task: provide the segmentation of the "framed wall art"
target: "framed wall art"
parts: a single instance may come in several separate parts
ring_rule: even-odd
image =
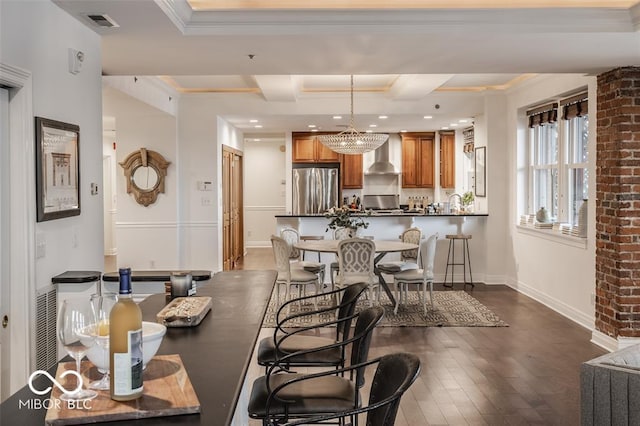
[[[79,126],[39,117],[36,117],[35,125],[36,145],[36,187],[37,221],[39,222],[80,215],[80,202],[79,141],[80,133]]]
[[[479,147],[475,149],[475,169],[475,196],[480,197],[486,197],[486,147]]]

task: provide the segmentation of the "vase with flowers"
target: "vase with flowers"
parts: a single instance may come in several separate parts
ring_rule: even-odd
[[[334,230],[340,228],[347,228],[351,230],[350,234],[353,237],[357,236],[360,229],[365,229],[368,227],[369,223],[365,221],[361,215],[353,215],[351,210],[347,208],[332,208],[324,215],[329,221],[326,231],[330,229]],[[366,215],[370,215],[369,211]]]
[[[472,213],[473,211],[474,194],[470,191],[464,192],[461,198],[461,202],[463,210],[467,213]]]

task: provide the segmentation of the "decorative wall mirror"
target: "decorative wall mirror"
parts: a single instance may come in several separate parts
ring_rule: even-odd
[[[136,202],[145,206],[145,207],[156,202],[158,193],[164,193],[164,182],[167,172],[167,168],[170,162],[165,160],[162,155],[154,151],[141,148],[139,151],[135,151],[128,155],[126,159],[119,163],[123,168],[127,185],[127,193],[133,193]]]

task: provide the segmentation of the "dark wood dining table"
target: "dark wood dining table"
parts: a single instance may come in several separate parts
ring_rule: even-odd
[[[374,259],[374,266],[377,265],[384,256],[389,253],[418,249],[418,244],[407,243],[397,240],[377,240],[373,239],[375,246],[376,257]],[[338,245],[341,240],[312,240],[308,241],[301,241],[293,245],[300,250],[309,251],[313,251],[323,253],[332,253],[337,254],[338,250]],[[393,306],[397,305],[392,291],[379,270],[376,267],[374,273],[378,276],[379,283],[382,287],[389,298]]]

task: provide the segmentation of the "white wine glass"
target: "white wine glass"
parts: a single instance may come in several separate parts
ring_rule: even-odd
[[[81,376],[81,361],[91,346],[95,343],[96,333],[95,327],[96,323],[96,316],[91,302],[89,297],[84,297],[80,298],[72,298],[64,300],[60,308],[58,319],[58,337],[61,343],[69,355],[75,360],[77,373]],[[97,392],[91,390],[83,389],[79,383],[78,390],[72,393],[63,393],[61,400],[71,400],[75,401],[92,399],[97,396]]]
[[[102,375],[101,379],[90,383],[88,388],[99,390],[109,390],[110,383],[109,370],[109,317],[111,310],[117,301],[117,297],[116,293],[103,293],[102,295],[96,294],[92,294],[90,299],[96,316],[96,341],[94,346],[90,348],[87,354],[88,357]]]

